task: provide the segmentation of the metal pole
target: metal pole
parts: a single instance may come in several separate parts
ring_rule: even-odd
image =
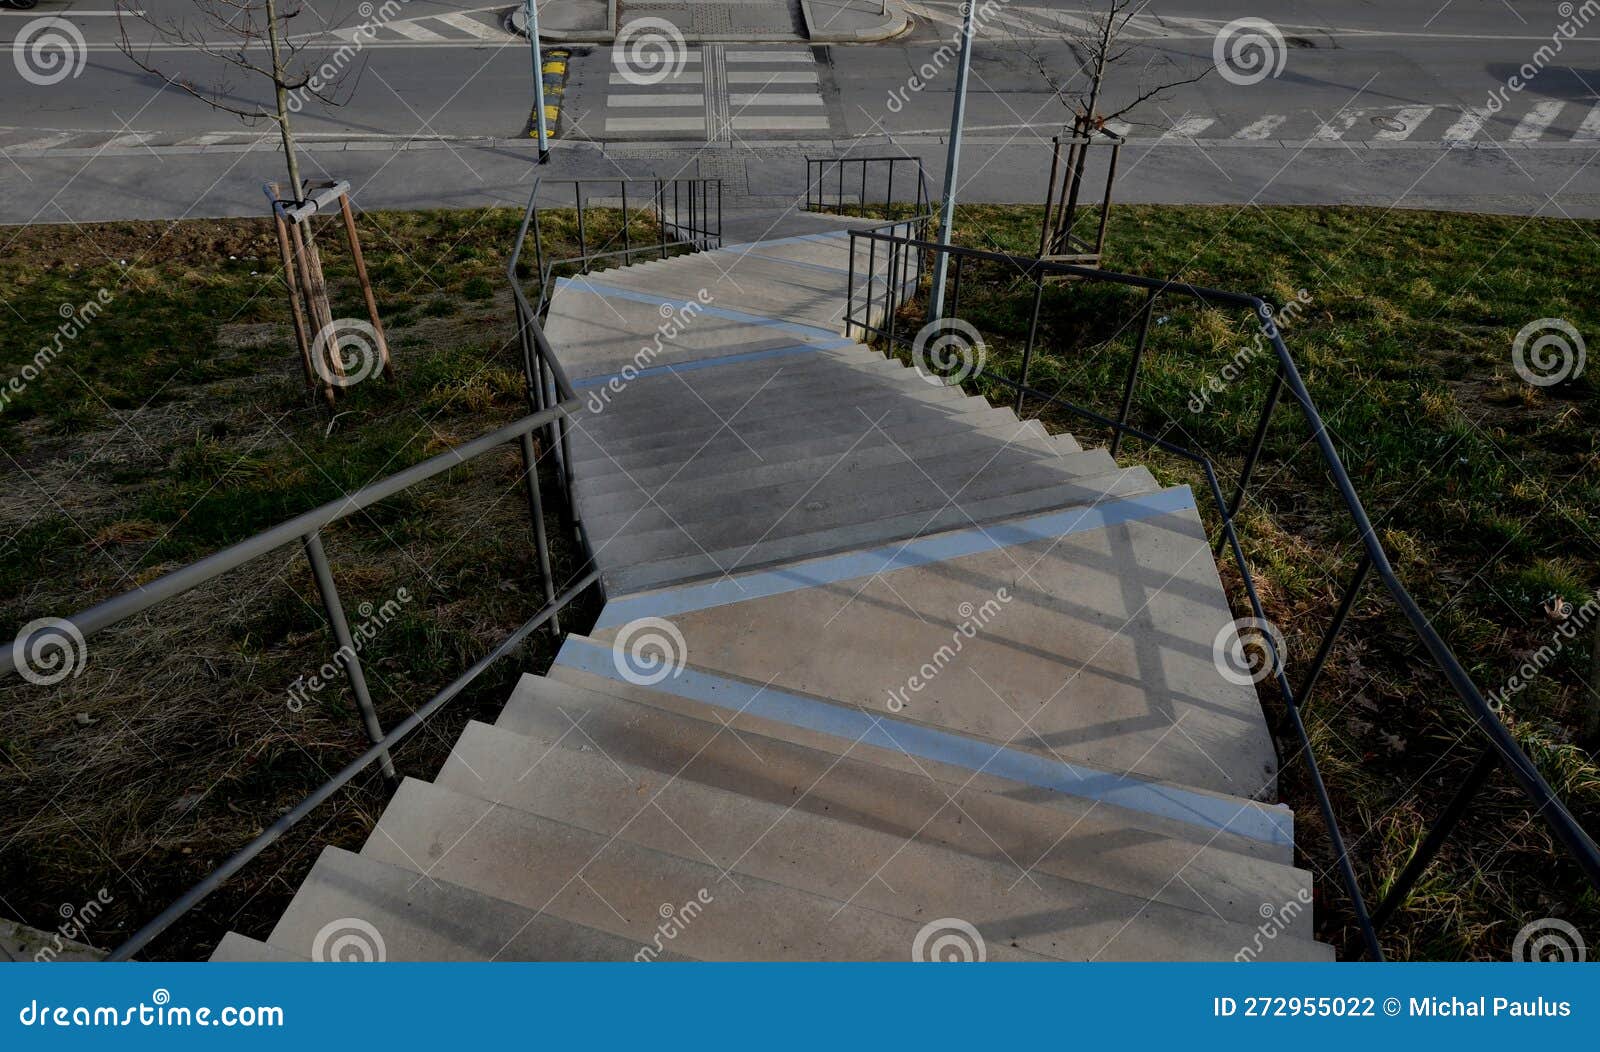
[[[376,744],[384,740],[384,735],[371,698],[352,634],[349,628],[327,558],[318,531],[305,536],[303,543],[340,654],[345,655],[343,665],[370,741]],[[386,751],[379,759],[384,778],[394,781],[397,773]]]
[[[542,57],[538,24],[537,0],[526,0],[527,24],[531,50],[535,92],[535,115],[536,121],[539,163],[546,163],[549,157],[548,134],[545,113],[545,98],[543,80]]]
[[[968,2],[965,7],[961,44],[946,166],[943,197],[937,242],[941,247],[936,254],[930,301],[929,320],[934,321],[944,317],[944,283],[946,278],[948,258],[942,247],[950,245],[956,199],[958,165],[970,67],[976,2]]]

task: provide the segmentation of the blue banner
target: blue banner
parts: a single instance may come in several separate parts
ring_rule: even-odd
[[[1138,1049],[1160,1041],[1187,1048],[1266,1042],[1356,1048],[1417,1048],[1422,1041],[1530,1040],[1593,1047],[1600,969],[1581,964],[1223,965],[795,965],[655,964],[450,964],[316,965],[268,964],[29,964],[0,968],[0,1049],[98,1047],[145,1048],[357,1047],[450,1049],[464,1041],[496,1038],[520,1047],[749,1047],[759,1049],[905,1048],[980,1049],[1011,1047]]]

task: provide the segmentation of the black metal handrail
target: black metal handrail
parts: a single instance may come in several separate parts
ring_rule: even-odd
[[[547,310],[557,268],[564,267],[588,274],[594,263],[618,259],[625,265],[646,254],[666,259],[676,250],[701,251],[720,247],[722,219],[722,180],[702,177],[650,178],[608,177],[550,181],[536,177],[517,244],[518,254],[530,225],[534,236],[535,270],[541,285],[535,315],[542,320]],[[536,198],[546,186],[570,187],[578,237],[578,254],[546,260]],[[620,230],[596,246],[591,246],[586,213],[591,208],[619,209],[623,217]],[[645,211],[657,221],[658,238],[635,243],[630,230],[630,212]],[[633,206],[629,202],[629,188],[633,188]],[[592,202],[598,195],[604,203],[597,205]]]
[[[555,635],[560,633],[558,613],[597,579],[592,568],[558,597],[552,571],[537,470],[533,433],[577,409],[579,402],[569,398],[284,522],[143,585],[65,618],[54,619],[21,636],[0,653],[0,678],[18,670],[15,655],[32,655],[44,646],[79,648],[92,636],[297,540],[304,546],[338,649],[338,656],[356,699],[371,747],[173,903],[111,954],[110,960],[125,960],[138,952],[350,780],[376,762],[390,779],[396,774],[389,752],[432,714],[455,697],[483,671],[547,622]],[[520,447],[525,488],[545,603],[531,619],[391,731],[385,732],[380,725],[321,537],[323,529],[399,493],[512,442]]]
[[[851,189],[856,191],[858,205],[863,211],[870,207],[869,202],[879,200],[873,188],[881,177],[883,208],[888,212],[897,203],[912,203],[916,215],[931,215],[932,199],[921,157],[884,155],[880,156],[807,157],[805,210],[818,212],[830,207],[845,208],[847,172]],[[911,180],[910,198],[897,191],[905,179]],[[831,183],[835,188],[833,202],[828,202],[828,190]],[[906,173],[903,179],[897,182],[897,172]],[[858,168],[859,181],[854,174]]]
[[[884,252],[949,253],[956,293],[946,299],[946,317],[957,317],[964,262],[984,261],[1006,265],[1036,288],[1019,379],[984,372],[974,379],[993,380],[1015,391],[1019,413],[1025,398],[1037,398],[1112,430],[1112,455],[1127,435],[1194,463],[1202,470],[1221,522],[1219,547],[1231,550],[1254,618],[1267,619],[1235,525],[1276,409],[1286,389],[1300,409],[1345,510],[1361,536],[1363,554],[1297,694],[1288,679],[1285,658],[1268,634],[1264,639],[1288,718],[1305,756],[1309,777],[1343,883],[1362,934],[1365,954],[1384,959],[1377,931],[1397,911],[1497,765],[1505,769],[1595,887],[1600,890],[1600,850],[1519,745],[1395,573],[1277,325],[1274,308],[1263,297],[986,250],[953,247],[876,230],[850,231],[852,260],[859,240],[884,245]],[[1471,773],[1459,787],[1377,909],[1369,911],[1301,714],[1364,583],[1374,571],[1471,717],[1486,744]],[[1225,499],[1210,456],[1131,426],[1128,419],[1157,300],[1170,293],[1218,306],[1248,309],[1272,345],[1278,366],[1241,469],[1232,502]],[[1042,293],[1047,277],[1065,277],[1144,290],[1146,294],[1117,417],[1109,417],[1028,385],[1028,372],[1038,335]],[[844,315],[846,336],[856,329],[895,344],[915,345],[915,336],[896,332],[895,315],[907,302],[893,283],[876,322],[871,307],[856,315],[853,270]]]

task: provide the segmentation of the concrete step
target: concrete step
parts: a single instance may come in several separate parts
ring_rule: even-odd
[[[274,947],[317,960],[320,937],[322,954],[333,953],[340,933],[351,935],[350,953],[358,953],[363,945],[371,953],[381,942],[382,958],[392,961],[611,961],[632,959],[640,946],[630,940],[451,883],[440,874],[420,877],[416,868],[390,863],[365,850],[360,856],[331,846],[324,850],[267,941]]]
[[[984,937],[1055,958],[1118,960],[1228,959],[1255,933],[1210,911],[1183,909],[1106,887],[1104,881],[1082,882],[1030,870],[1015,861],[988,861],[915,836],[905,836],[660,773],[584,746],[575,733],[559,749],[479,724],[461,738],[435,784],[684,858],[707,858],[721,868],[911,920],[923,917],[958,916],[976,925]],[[1270,950],[1298,960],[1306,954],[1289,935]],[[1260,918],[1253,904],[1247,915],[1252,927]]]
[[[796,344],[776,339],[771,347],[742,356],[697,359],[663,367],[644,366],[632,379],[622,376],[580,380],[579,393],[591,407],[599,401],[602,411],[589,415],[614,416],[616,422],[662,412],[669,415],[685,408],[685,403],[698,405],[701,399],[714,405],[732,401],[729,411],[736,409],[765,385],[780,383],[792,387],[805,383],[814,384],[825,378],[856,380],[851,370],[872,377],[899,376],[906,367],[858,344]],[[626,412],[605,412],[626,405]]]
[[[819,740],[814,747],[777,736],[727,728],[726,714],[640,687],[629,700],[602,688],[612,684],[568,669],[561,678],[524,676],[496,721],[497,728],[571,749],[591,748],[618,761],[904,837],[916,836],[991,861],[1011,861],[1068,879],[1113,885],[1116,889],[1203,912],[1210,908],[1241,922],[1263,902],[1280,904],[1298,900],[1310,885],[1309,874],[1290,867],[1287,853],[1276,845],[1106,803],[1016,785],[1005,779],[937,765],[874,761],[867,753]],[[1203,901],[1190,886],[1172,878],[1177,871],[1196,886],[1231,889]]]
[[[1249,800],[1276,800],[1276,756],[1253,684],[1223,678],[1212,643],[1234,621],[1191,492],[1182,488],[943,534],[880,558],[858,554],[789,564],[768,573],[744,574],[719,586],[613,601],[589,635],[606,646],[624,620],[646,615],[669,616],[687,643],[690,664],[706,672],[817,697],[1038,754]],[[680,528],[710,550],[715,524],[684,519]],[[621,545],[653,514],[642,511]]]
[[[621,390],[603,411],[584,415],[580,429],[605,447],[672,428],[672,433],[701,435],[726,424],[742,430],[759,421],[827,411],[841,417],[848,408],[860,405],[867,411],[903,400],[949,402],[964,397],[957,388],[920,384],[915,374],[889,359],[870,363],[836,363],[822,368],[791,370],[781,363],[769,363],[761,376],[748,376],[734,389],[704,390],[700,382],[716,370],[712,369],[680,374],[681,379],[667,378],[670,388],[657,389],[655,398],[634,399],[632,389]]]
[[[951,411],[915,411],[908,405],[883,417],[873,416],[879,426],[865,430],[868,419],[863,418],[863,429],[848,430],[841,428],[766,442],[754,453],[752,443],[730,433],[721,433],[702,446],[690,448],[644,449],[586,462],[576,478],[585,483],[613,474],[629,474],[659,469],[674,471],[688,463],[722,468],[734,463],[752,466],[784,459],[800,459],[837,454],[854,445],[887,440],[908,443],[930,435],[1010,429],[1010,434],[1025,426],[1009,409],[984,408],[981,399],[939,404],[958,407]]]
[[[648,365],[659,366],[810,343],[837,345],[842,338],[838,331],[802,324],[781,322],[714,303],[691,307],[678,301],[635,293],[604,295],[572,282],[562,282],[554,292],[543,328],[564,369],[574,381],[597,376],[611,376],[644,352]]]
[[[293,953],[242,935],[236,932],[227,932],[208,960],[214,963],[272,962],[276,963],[293,962],[309,962],[309,957]]]
[[[847,482],[839,486],[826,481],[800,501],[778,509],[743,510],[722,518],[698,517],[659,529],[633,530],[611,540],[600,559],[606,569],[699,553],[715,553],[732,547],[759,545],[774,539],[869,524],[882,520],[903,521],[907,515],[922,515],[925,521],[951,508],[963,514],[962,526],[983,521],[980,504],[988,499],[1027,492],[1052,491],[1054,507],[1092,504],[1132,486],[1146,487],[1134,468],[1107,475],[1067,480],[1048,470],[1019,469],[978,475],[959,491],[942,491],[918,471],[905,471],[892,483],[871,491]],[[820,549],[807,549],[805,555],[816,554]],[[833,548],[858,545],[859,540]],[[859,536],[874,536],[872,530]]]
[[[846,451],[835,456],[793,461],[780,460],[740,471],[707,475],[696,467],[652,488],[643,487],[636,476],[625,479],[626,487],[613,486],[603,495],[588,487],[582,490],[587,518],[600,534],[604,530],[598,519],[621,512],[633,512],[657,502],[672,512],[683,506],[710,507],[724,494],[757,495],[776,487],[800,484],[810,485],[826,477],[841,477],[891,466],[914,464],[938,484],[953,492],[978,468],[999,470],[1016,463],[1048,463],[1065,478],[1104,475],[1117,469],[1107,452],[1056,453],[1047,441],[1024,435],[1020,443],[966,433],[918,442],[912,447],[887,441]]]
[[[577,478],[577,487],[587,498],[615,492],[650,492],[669,482],[684,482],[686,473],[699,483],[738,474],[755,485],[759,479],[774,482],[804,476],[835,462],[849,450],[853,457],[875,456],[892,462],[907,445],[875,430],[872,434],[858,441],[841,441],[837,447],[824,454],[795,459],[784,453],[759,462],[747,450],[744,457],[696,458],[692,472],[684,473],[680,465],[613,473],[593,479]],[[916,437],[912,445],[918,455],[937,455],[984,443],[1009,444],[1068,457],[1075,452],[1054,438],[1047,437],[1037,422],[1013,423],[977,430],[963,428]]]
[[[862,706],[767,683],[753,683],[688,662],[675,666],[666,682],[654,682],[647,702],[665,704],[657,695],[668,695],[679,710],[703,719],[723,719],[738,728],[835,751],[851,744],[864,756],[887,764],[944,765],[954,775],[988,775],[1016,785],[1105,803],[1198,826],[1210,832],[1233,832],[1277,846],[1280,862],[1293,843],[1293,814],[1285,807],[1161,777],[1141,768],[1104,766],[1064,750],[1029,745],[1029,739],[999,739],[968,734],[937,723],[905,717],[903,710],[887,717],[885,704]],[[574,635],[567,639],[550,671],[552,677],[632,698],[641,671],[627,667],[628,656],[614,652],[610,641]],[[676,659],[696,653],[692,627],[671,644]],[[833,589],[842,604],[850,601],[844,589]],[[1004,701],[989,696],[994,707],[1005,707]],[[796,664],[810,664],[810,653]]]
[[[665,853],[412,779],[404,780],[362,853],[555,917],[613,934],[636,949],[655,944],[665,925],[671,923],[675,935],[661,944],[699,960],[907,960],[920,925],[856,906],[740,874],[730,876],[711,863]],[[1032,956],[1005,945],[990,947],[990,960],[1026,960]]]
[[[660,429],[654,436],[647,431],[601,438],[575,427],[573,459],[581,468],[586,460],[620,459],[642,452],[667,451],[679,446],[697,449],[714,436],[720,439],[724,435],[759,449],[762,443],[780,444],[799,440],[831,427],[856,435],[867,434],[880,419],[883,426],[904,422],[921,414],[948,416],[984,413],[990,408],[983,398],[964,395],[958,388],[924,386],[919,390],[903,390],[887,380],[841,392],[837,400],[821,406],[814,400],[776,404],[764,412],[744,413],[719,419],[712,413],[696,416],[687,410],[657,422]]]
[[[936,533],[1104,499],[1148,493],[1160,488],[1145,468],[1135,466],[1098,479],[1073,481],[1057,486],[902,513],[859,523],[850,523],[788,534],[778,529],[767,537],[711,551],[692,550],[657,539],[647,545],[635,544],[630,537],[616,543],[604,565],[607,593],[617,596],[699,579],[780,566],[800,559],[906,541]]]
[[[1013,490],[1038,488],[1076,478],[1096,478],[1117,470],[1105,452],[1059,456],[1001,442],[972,438],[966,447],[933,456],[916,447],[916,457],[903,445],[865,452],[851,451],[778,482],[745,481],[734,475],[698,483],[692,470],[655,492],[584,499],[584,520],[592,538],[603,540],[620,533],[676,528],[710,520],[752,523],[764,528],[794,513],[796,506],[835,502],[912,487],[926,488],[947,499],[959,499],[987,480],[1002,476]]]
[[[696,253],[666,265],[649,265],[606,272],[585,284],[606,296],[613,290],[629,290],[660,298],[656,301],[682,301],[708,297],[714,302],[737,303],[741,312],[811,326],[836,334],[841,334],[846,283],[845,276],[812,271],[754,257],[734,261],[735,271],[722,261]]]

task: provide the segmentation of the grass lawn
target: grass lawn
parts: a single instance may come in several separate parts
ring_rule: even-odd
[[[19,375],[64,323],[63,305],[105,304],[0,411],[0,626],[83,608],[521,415],[521,378],[503,271],[520,214],[490,210],[365,215],[362,236],[394,349],[397,381],[364,381],[331,414],[306,399],[267,222],[238,220],[9,229],[0,263],[0,385]],[[1484,689],[1495,689],[1557,629],[1541,608],[1554,593],[1579,606],[1600,587],[1600,410],[1593,379],[1534,388],[1511,371],[1510,342],[1525,322],[1551,316],[1600,334],[1591,280],[1600,267],[1600,224],[1337,209],[1118,208],[1111,219],[1110,267],[1291,299],[1303,287],[1311,299],[1285,334],[1404,580]],[[307,562],[291,547],[90,640],[87,670],[54,688],[0,683],[0,912],[45,929],[104,887],[112,901],[87,938],[112,946],[360,751],[364,740],[351,696],[338,685],[293,708],[288,688],[333,655]],[[410,596],[362,655],[384,724],[391,726],[536,610],[541,596],[515,454],[508,449],[402,495],[328,532],[325,540],[349,608]],[[1474,756],[1464,717],[1371,585],[1310,709],[1313,737],[1368,888],[1397,870]],[[1524,920],[1553,915],[1600,934],[1600,906],[1499,775],[1386,939],[1397,957],[1503,956]],[[1268,612],[1287,634],[1299,665],[1357,557],[1293,410],[1280,411],[1243,529]],[[1141,425],[1208,448],[1225,468],[1237,463],[1271,373],[1259,358],[1194,413],[1187,401],[1249,341],[1249,321],[1171,301],[1159,311],[1134,413]],[[375,777],[340,794],[153,947],[156,956],[201,956],[228,927],[265,933],[324,844],[357,848],[388,796]],[[1117,405],[1136,298],[1077,284],[1047,290],[1033,383],[1104,411]],[[1570,647],[1505,706],[1505,719],[1589,828],[1600,828],[1600,772],[1584,722],[1596,707],[1586,645]],[[519,660],[505,662],[398,753],[401,771],[429,776],[467,718],[493,718],[518,670],[542,668],[550,645],[541,635]],[[989,339],[990,369],[1014,369],[1032,294],[998,271],[963,290],[963,311]],[[1317,868],[1322,937],[1354,943],[1303,774],[1285,737],[1284,797],[1296,808],[1305,864]],[[959,213],[958,239],[972,246],[1026,251],[1037,229],[1030,209],[968,208]],[[324,241],[336,317],[363,315],[349,262]],[[1101,437],[1052,405],[1045,421],[1098,443]],[[1169,482],[1188,478],[1183,462],[1154,455],[1148,462]],[[572,239],[547,226],[547,249],[561,256]]]

